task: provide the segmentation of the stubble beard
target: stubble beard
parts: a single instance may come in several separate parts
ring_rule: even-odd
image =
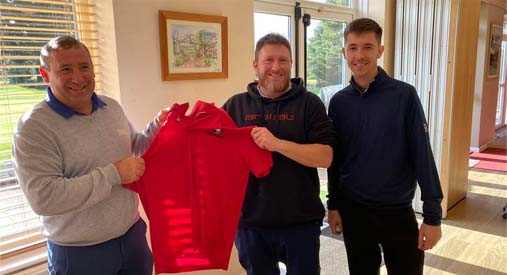
[[[260,77],[259,81],[259,85],[262,87],[263,91],[265,91],[273,94],[277,94],[284,93],[288,88],[290,84],[290,79],[288,78],[284,81],[269,81],[267,77]]]

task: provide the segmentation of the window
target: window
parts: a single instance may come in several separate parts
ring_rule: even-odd
[[[291,5],[274,3],[269,3],[261,1],[254,1],[254,49],[258,40],[265,35],[272,32],[280,34],[288,39],[291,45],[295,44],[295,40],[294,11],[294,7]],[[295,76],[295,65],[294,62],[290,73]],[[296,58],[294,46],[293,47],[292,58],[294,61]]]
[[[262,37],[267,34],[272,32],[281,34],[290,41],[290,21],[291,17],[287,15],[270,14],[268,13],[254,12],[254,20],[255,30],[254,37],[255,35],[254,41],[256,42]]]
[[[265,1],[259,0],[254,2],[254,42],[256,43],[260,37],[270,32],[277,32],[288,38],[292,46],[294,60],[300,60],[298,64],[292,64],[301,72],[299,76],[305,79],[307,90],[318,95],[327,108],[332,95],[343,88],[347,82],[347,73],[346,64],[341,52],[343,45],[343,31],[347,23],[352,21],[355,12],[352,6],[353,0],[317,0],[305,1],[275,0]],[[327,188],[327,174],[325,169],[318,169],[321,187],[320,193],[322,200],[326,200]],[[305,27],[301,19],[295,25],[295,8],[298,3],[302,14],[310,17],[310,25]],[[292,77],[296,75],[293,68]]]
[[[307,1],[321,3],[332,5],[347,7],[351,7],[351,0],[309,0]]]
[[[44,98],[46,86],[38,72],[40,48],[51,38],[60,35],[70,35],[79,39],[88,46],[92,55],[96,68],[100,66],[96,61],[97,42],[94,18],[94,6],[91,0],[0,0],[0,261],[20,252],[45,245],[45,241],[40,233],[41,224],[38,216],[33,213],[27,203],[20,189],[14,173],[11,148],[12,144],[12,136],[18,120],[24,112]],[[97,90],[100,90],[100,82],[96,83]],[[5,271],[3,266],[0,271]]]
[[[346,23],[333,20],[326,20],[312,19],[311,24],[307,30],[307,38],[306,42],[307,48],[307,69],[306,73],[307,79],[307,90],[314,93],[319,96],[327,109],[331,98],[334,94],[345,87],[346,79],[346,64],[341,51],[344,44],[343,33]]]
[[[270,32],[279,33],[288,38],[292,45],[294,65],[304,72],[300,76],[304,78],[308,90],[320,96],[327,108],[331,96],[343,87],[346,82],[347,74],[346,66],[341,51],[343,44],[343,31],[347,22],[352,20],[354,12],[350,7],[352,1],[344,0],[331,0],[297,1],[292,2],[285,0],[278,1],[273,0],[268,3],[261,1],[254,2],[254,44],[261,37]],[[310,17],[310,24],[305,27],[299,19],[298,26],[301,30],[307,29],[304,36],[295,37],[298,30],[294,24],[295,16],[294,9],[298,3],[302,13]],[[298,57],[304,57],[304,61],[297,63]],[[301,35],[304,31],[299,31]]]

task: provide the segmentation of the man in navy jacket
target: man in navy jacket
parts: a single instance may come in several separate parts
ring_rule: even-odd
[[[433,248],[441,237],[441,201],[443,197],[437,171],[429,142],[428,129],[420,101],[414,87],[409,84],[390,78],[382,68],[377,66],[377,59],[381,57],[384,49],[381,45],[382,28],[374,21],[366,18],[360,18],[349,23],[344,31],[345,45],[342,52],[352,73],[350,84],[330,99],[329,115],[333,122],[339,140],[335,147],[333,164],[328,170],[329,182],[328,219],[333,234],[343,233],[348,257],[350,274],[373,275],[379,272],[382,250],[388,274],[423,274],[424,251]],[[416,181],[421,189],[423,203],[423,223],[419,229],[412,206],[412,202],[416,188]]]

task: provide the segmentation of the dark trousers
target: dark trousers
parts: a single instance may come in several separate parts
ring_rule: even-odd
[[[286,266],[288,275],[320,275],[319,257],[320,241],[320,225],[316,223],[302,225],[294,226],[282,229],[260,229],[239,227],[237,233],[235,243],[238,250],[239,260],[248,275],[279,275],[280,271],[278,265],[279,262],[283,262]]]
[[[424,251],[417,249],[418,239],[418,226],[413,209],[410,207],[399,209],[375,209],[354,205],[345,205],[340,210],[343,226],[343,235],[347,253],[350,275],[378,275],[381,263],[381,252],[383,252],[385,264],[389,275],[423,275]]]
[[[153,264],[152,255],[147,243],[146,236],[146,223],[140,218],[125,234],[119,237],[99,244],[88,246],[60,246],[48,240],[48,271],[50,275],[152,275]]]

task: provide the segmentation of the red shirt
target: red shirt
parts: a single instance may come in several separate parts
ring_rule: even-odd
[[[241,209],[250,171],[258,177],[267,176],[272,165],[271,152],[258,148],[250,135],[252,127],[238,128],[227,113],[211,104],[198,101],[190,115],[184,116],[189,104],[173,105],[167,121],[157,134],[149,148],[143,155],[146,166],[145,174],[135,183],[124,185],[128,189],[138,192],[150,223],[150,233],[156,273],[169,273],[184,272],[207,269],[227,269]]]

